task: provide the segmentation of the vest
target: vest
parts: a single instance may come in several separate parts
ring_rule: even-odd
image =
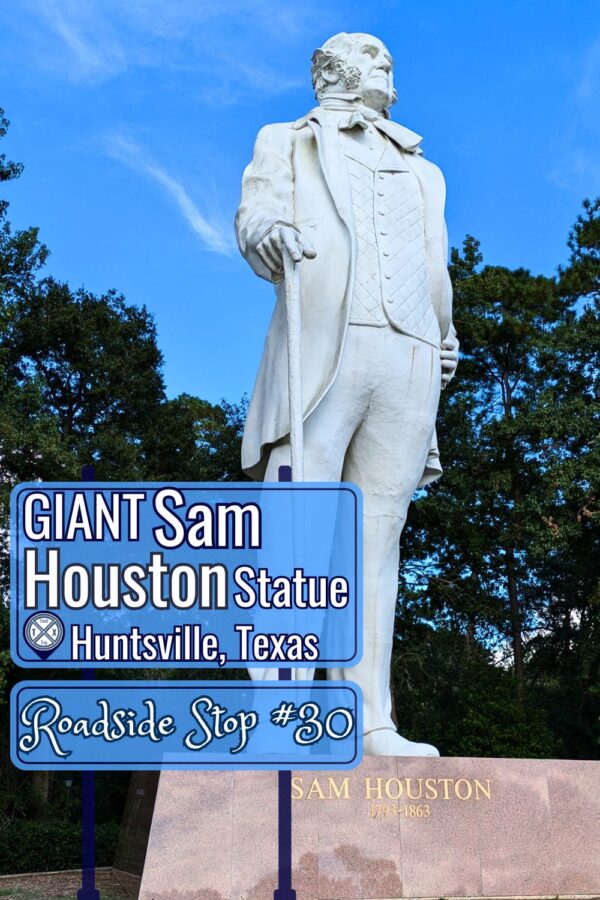
[[[357,241],[356,273],[349,323],[382,327],[389,324],[401,332],[438,347],[440,343],[439,325],[431,300],[428,276],[424,226],[423,202],[418,181],[405,164],[400,149],[371,126],[366,132],[356,129],[340,131],[340,136],[348,167],[352,192],[352,205]]]

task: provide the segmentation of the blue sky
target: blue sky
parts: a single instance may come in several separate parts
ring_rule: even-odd
[[[272,289],[254,276],[234,248],[232,227],[241,176],[261,124],[298,118],[313,105],[309,71],[311,51],[339,30],[373,32],[387,43],[394,57],[399,99],[392,116],[424,136],[424,153],[443,168],[448,184],[448,221],[451,244],[459,246],[466,232],[480,238],[486,261],[550,274],[566,256],[566,236],[584,197],[600,194],[600,7],[597,0],[525,0],[492,4],[483,0],[361,3],[356,2],[245,0],[48,0],[21,0],[0,5],[0,102],[13,124],[3,150],[27,166],[21,180],[6,187],[14,226],[38,225],[51,251],[48,272],[97,292],[116,287],[131,303],[146,304],[156,317],[169,396],[187,391],[211,400],[235,400],[251,390],[272,306]]]

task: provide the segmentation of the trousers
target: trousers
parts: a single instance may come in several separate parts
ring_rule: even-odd
[[[326,395],[304,424],[305,481],[351,481],[362,489],[364,505],[363,539],[364,543],[364,626],[362,659],[355,667],[329,669],[328,678],[353,680],[362,688],[364,732],[395,727],[391,717],[390,671],[397,597],[400,539],[410,502],[423,472],[433,436],[441,386],[441,366],[438,348],[392,328],[349,324],[337,377]],[[264,480],[277,481],[279,465],[290,465],[290,449],[288,437],[272,447]],[[273,672],[253,669],[251,675],[258,678],[273,677]]]

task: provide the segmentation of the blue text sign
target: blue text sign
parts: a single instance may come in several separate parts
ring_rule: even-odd
[[[57,770],[214,769],[224,768],[261,769],[352,768],[359,764],[362,754],[361,689],[349,682],[307,682],[137,681],[53,682],[21,682],[11,692],[11,759],[21,769]]]
[[[11,654],[21,666],[84,667],[189,667],[353,665],[361,656],[362,514],[360,490],[351,484],[189,484],[105,483],[49,484],[24,484],[13,489],[11,515]]]

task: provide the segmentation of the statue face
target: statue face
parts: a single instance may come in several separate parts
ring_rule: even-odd
[[[394,102],[395,96],[393,81],[393,60],[385,45],[377,38],[367,35],[360,35],[358,40],[354,41],[345,59],[348,64],[360,72],[360,80],[355,92],[362,94],[365,105],[379,111],[390,106]]]

